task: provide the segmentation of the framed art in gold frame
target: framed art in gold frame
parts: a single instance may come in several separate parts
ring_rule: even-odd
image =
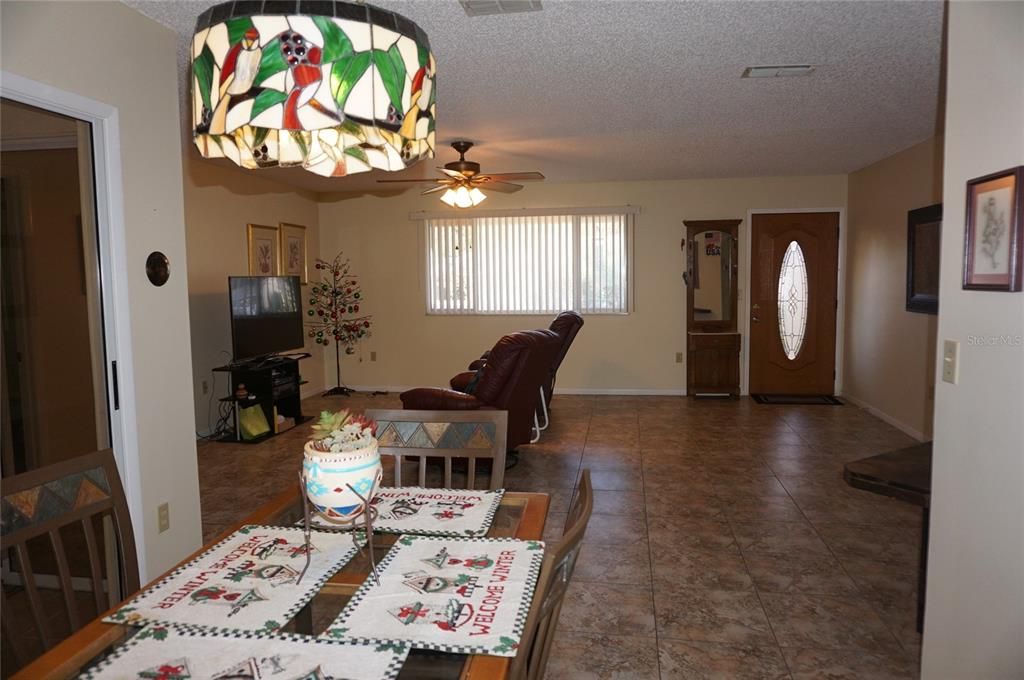
[[[279,223],[280,230],[281,274],[289,276],[299,276],[301,285],[307,285],[308,279],[306,230],[305,226],[287,223]]]
[[[1024,165],[967,181],[967,209],[964,254],[963,289],[1019,292],[1024,282]]]
[[[273,276],[278,275],[280,267],[278,227],[253,224],[247,224],[247,230],[249,275],[254,276]]]

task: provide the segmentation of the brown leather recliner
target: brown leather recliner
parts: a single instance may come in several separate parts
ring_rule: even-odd
[[[549,377],[550,366],[560,347],[560,337],[550,330],[518,331],[503,337],[488,354],[488,359],[472,394],[439,388],[417,388],[400,394],[404,408],[424,410],[471,410],[483,408],[494,408],[508,411],[507,447],[512,449],[531,440],[535,414],[538,402],[538,391]]]
[[[553,394],[554,386],[558,370],[577,334],[584,324],[583,317],[574,311],[563,311],[557,315],[548,328],[557,334],[560,340],[559,348],[552,361],[549,379],[543,384],[546,403],[550,405]],[[473,361],[469,366],[470,372],[457,375],[451,379],[450,384],[453,390],[465,391],[475,376],[472,372],[477,371],[486,365],[490,352],[486,352],[478,359]]]

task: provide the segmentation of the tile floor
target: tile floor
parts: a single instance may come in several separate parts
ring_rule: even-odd
[[[917,678],[920,637],[915,630],[917,569],[920,511],[914,506],[850,488],[840,478],[843,462],[915,443],[912,439],[854,406],[761,406],[749,401],[699,401],[678,397],[558,396],[553,400],[551,426],[539,444],[520,448],[520,463],[506,474],[507,489],[550,492],[553,504],[545,532],[550,540],[558,537],[580,469],[590,468],[595,491],[595,507],[575,576],[563,608],[547,675],[548,679],[817,678]],[[199,455],[204,532],[207,540],[293,482],[308,424],[259,445],[202,444]],[[399,406],[397,395],[307,399],[303,409],[310,414],[325,408],[391,408]]]

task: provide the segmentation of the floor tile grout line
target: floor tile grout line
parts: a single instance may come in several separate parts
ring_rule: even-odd
[[[648,566],[650,578],[650,592],[654,629],[654,637],[658,677],[662,679],[661,656],[661,642],[658,618],[658,605],[655,590],[654,558],[650,532],[648,508],[646,501],[647,492],[644,455],[641,449],[640,462],[641,484],[641,491],[643,498],[643,509],[644,527],[647,538]]]

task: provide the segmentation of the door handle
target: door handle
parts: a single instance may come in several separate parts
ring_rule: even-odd
[[[752,316],[752,321],[756,323],[759,322],[759,317],[755,316]]]

